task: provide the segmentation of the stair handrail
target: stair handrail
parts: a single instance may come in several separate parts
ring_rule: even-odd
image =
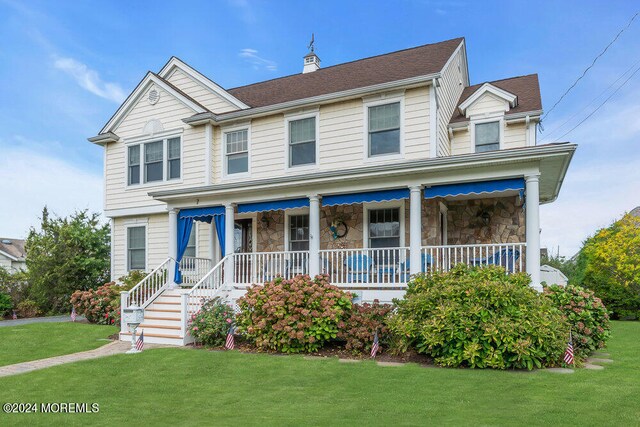
[[[168,276],[170,272],[169,265],[175,260],[171,257],[168,257],[164,262],[150,272],[147,276],[127,292],[127,302],[126,306],[128,307],[134,304],[140,307],[144,308],[166,287],[170,280]]]

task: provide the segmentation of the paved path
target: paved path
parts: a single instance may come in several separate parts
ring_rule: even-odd
[[[70,322],[70,315],[62,315],[58,316],[40,317],[34,318],[30,318],[11,320],[6,320],[0,321],[0,327],[13,326],[35,323],[63,322],[68,321]],[[85,320],[83,316],[78,316],[76,320],[77,321]]]
[[[113,341],[113,342],[93,350],[81,352],[21,363],[0,367],[0,377],[4,377],[42,369],[63,364],[92,359],[118,354],[124,353],[131,348],[131,343],[123,341]],[[163,345],[145,344],[145,349],[164,347]]]

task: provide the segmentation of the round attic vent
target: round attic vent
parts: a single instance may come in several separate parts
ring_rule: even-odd
[[[159,90],[153,89],[149,92],[148,98],[149,102],[151,105],[155,105],[158,102],[160,95],[158,91]]]

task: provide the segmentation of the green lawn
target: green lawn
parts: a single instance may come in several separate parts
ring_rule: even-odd
[[[162,425],[392,425],[560,425],[627,426],[640,424],[640,323],[616,322],[608,351],[615,362],[601,371],[579,370],[570,376],[541,371],[531,373],[429,368],[412,365],[397,367],[381,367],[370,361],[345,364],[333,360],[307,360],[300,356],[247,355],[234,352],[212,352],[187,349],[163,349],[149,350],[137,355],[121,355],[62,366],[12,377],[0,378],[0,402],[98,402],[101,410],[96,414],[50,414],[0,415],[0,425],[98,424],[103,425],[133,424]]]
[[[53,322],[51,323],[37,323],[18,326],[6,326],[0,327],[0,366],[73,353],[96,348],[106,344],[105,338],[117,332],[117,328],[110,326],[96,325],[67,322]]]

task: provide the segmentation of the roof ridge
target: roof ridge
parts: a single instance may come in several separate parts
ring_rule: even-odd
[[[531,73],[529,74],[519,75],[496,80],[486,81],[470,85],[469,87],[476,86],[480,86],[489,83],[489,84],[494,83],[517,79],[520,78],[534,76],[538,76],[538,73]]]
[[[188,99],[193,102],[197,105],[202,108],[207,112],[211,112],[211,111],[199,102],[176,86],[156,73],[152,71],[149,71],[153,76],[157,78],[177,92]]]
[[[395,54],[434,45],[442,44],[458,40],[461,42],[465,40],[464,36],[432,43],[429,43],[399,50],[357,59],[328,66],[329,67],[320,68],[313,73],[315,73],[341,66],[358,62]],[[270,79],[230,88],[224,90],[230,91],[238,89],[245,88],[274,81],[304,74],[305,73],[295,73]]]

